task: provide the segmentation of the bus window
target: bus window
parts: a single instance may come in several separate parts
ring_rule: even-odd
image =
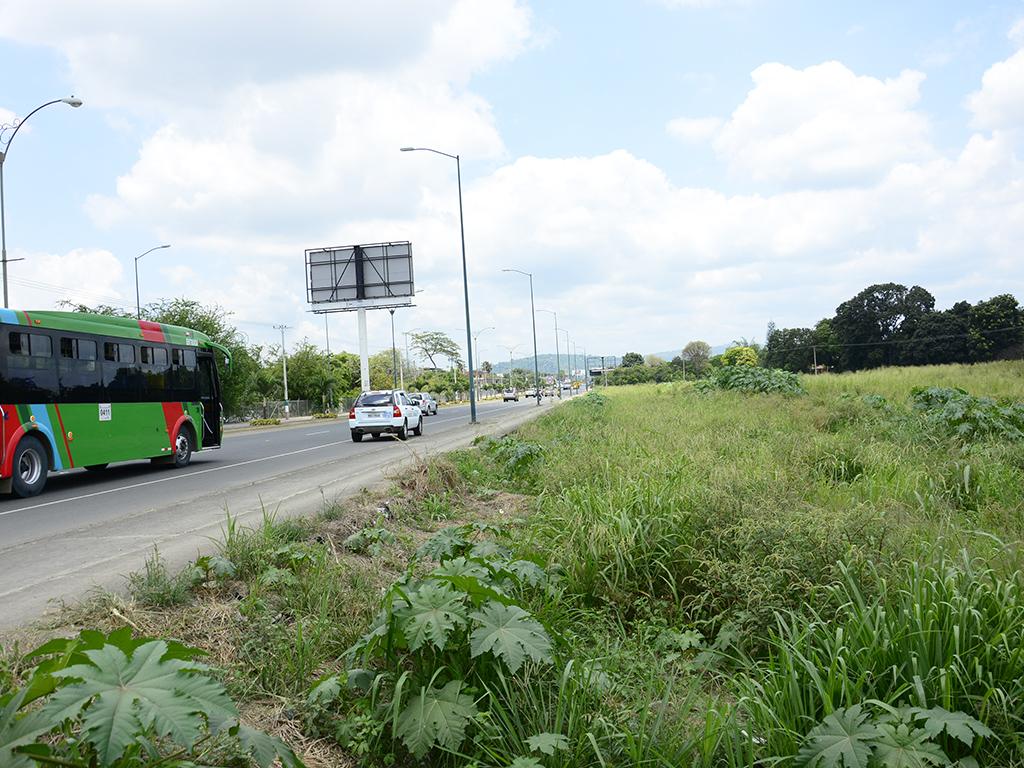
[[[33,403],[43,403],[54,402],[57,396],[57,373],[52,354],[52,340],[48,335],[40,333],[10,332],[8,341],[7,372],[6,387],[10,402]]]
[[[136,363],[135,346],[129,343],[108,342],[104,342],[103,385],[106,389],[106,399],[112,402],[131,402],[139,400],[142,396],[142,371]]]
[[[178,399],[191,401],[197,399],[196,384],[197,364],[195,351],[187,349],[172,349],[171,355],[172,365],[172,386]]]
[[[167,400],[168,376],[168,354],[166,349],[161,347],[140,346],[140,354],[145,390],[143,400],[151,402],[162,402]]]
[[[95,340],[61,337],[59,341],[60,355],[58,368],[62,398],[68,402],[96,402],[100,395],[100,386],[99,365],[97,361],[97,344]]]

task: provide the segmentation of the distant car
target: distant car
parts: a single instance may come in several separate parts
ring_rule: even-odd
[[[529,388],[524,391],[524,398],[533,398],[537,396],[537,390],[534,388]]]
[[[506,389],[503,393],[503,402],[512,401],[518,402],[519,396],[517,390],[513,389]]]
[[[423,425],[423,413],[420,408],[412,403],[404,391],[398,390],[366,391],[360,394],[349,412],[349,425],[353,442],[360,442],[365,434],[378,438],[383,434],[394,434],[401,440],[406,440],[409,432],[417,436],[422,435]]]
[[[408,396],[410,401],[421,409],[424,415],[436,415],[438,411],[438,402],[428,393],[410,393]]]

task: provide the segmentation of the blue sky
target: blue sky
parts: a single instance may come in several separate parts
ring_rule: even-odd
[[[1024,180],[1019,159],[1024,108],[1024,3],[898,2],[829,3],[764,0],[644,0],[603,3],[430,0],[415,4],[296,1],[285,18],[274,3],[159,2],[43,0],[36,3],[0,2],[0,68],[9,73],[0,102],[5,120],[72,92],[86,101],[78,111],[59,104],[35,115],[16,139],[5,169],[9,252],[14,306],[50,306],[62,298],[133,305],[133,256],[164,241],[173,246],[141,261],[143,301],[184,294],[227,307],[254,343],[273,343],[273,323],[292,325],[291,339],[323,340],[322,324],[304,304],[303,248],[394,239],[413,240],[419,289],[416,308],[399,313],[398,328],[442,328],[458,338],[462,320],[454,167],[438,156],[398,154],[401,144],[427,145],[462,154],[474,325],[496,328],[480,337],[481,357],[501,360],[503,346],[529,341],[525,287],[500,271],[504,265],[535,271],[539,306],[555,307],[574,341],[598,354],[675,349],[698,337],[716,345],[740,337],[761,337],[769,318],[782,326],[811,324],[871,282],[919,283],[933,291],[940,306],[1024,289],[1018,252],[1024,229]],[[355,347],[355,318],[332,317],[332,349]],[[372,347],[390,343],[386,312],[371,316]]]

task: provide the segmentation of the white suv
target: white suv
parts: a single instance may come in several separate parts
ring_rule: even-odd
[[[398,390],[362,392],[349,412],[349,425],[353,442],[360,442],[365,434],[369,434],[376,438],[383,434],[394,434],[401,440],[405,440],[410,431],[417,436],[422,435],[423,425],[423,414],[419,407],[411,403],[404,391]]]

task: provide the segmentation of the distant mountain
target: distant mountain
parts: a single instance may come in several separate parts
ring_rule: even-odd
[[[556,370],[556,355],[552,353],[538,354],[538,367],[541,374],[554,374]],[[532,356],[512,359],[512,368],[524,369],[532,371],[534,366],[534,360]],[[509,369],[509,363],[507,359],[501,361],[490,359],[495,373],[507,373]],[[559,357],[560,366],[563,371],[569,370],[569,361],[563,352]],[[600,356],[589,355],[590,365],[596,367],[600,366]],[[576,361],[579,367],[583,366],[583,354],[576,355]],[[606,357],[606,361],[610,364],[612,357]],[[484,361],[479,361],[478,366]],[[484,360],[489,360],[485,356]]]
[[[556,367],[556,357],[554,353],[543,353],[538,355],[539,372],[543,374],[554,374]],[[512,368],[533,370],[533,356],[515,358],[512,362]],[[490,358],[495,373],[507,373],[509,366],[508,360],[498,361]],[[670,351],[653,353],[667,362],[680,353],[682,349]],[[605,355],[605,364],[611,367],[621,362],[622,353],[615,355]],[[601,356],[590,354],[589,359],[590,365],[593,369],[601,366]],[[558,359],[564,372],[568,370],[569,362],[563,352]],[[711,355],[719,354],[725,351],[726,345],[712,346]],[[577,362],[580,367],[584,364],[580,353],[577,357]],[[479,366],[483,361],[473,361]]]
[[[681,354],[681,348],[672,351],[658,352],[652,353],[656,356],[663,359],[667,362],[677,355]],[[711,355],[715,355],[723,353],[727,349],[727,345],[711,346]]]

